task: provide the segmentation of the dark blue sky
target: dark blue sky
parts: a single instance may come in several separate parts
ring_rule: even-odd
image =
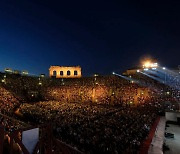
[[[48,73],[48,69],[50,65],[81,65],[84,75],[90,75],[96,72],[104,74],[108,74],[115,70],[123,71],[127,68],[137,65],[141,57],[145,55],[150,55],[159,60],[160,63],[166,66],[175,66],[179,65],[180,49],[180,2],[174,0],[162,1],[142,0],[122,1],[118,0],[114,1],[84,1],[73,1],[37,0],[1,0],[0,5],[0,71],[9,66],[11,69],[26,70],[33,74]]]

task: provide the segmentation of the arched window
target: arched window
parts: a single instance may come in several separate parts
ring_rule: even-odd
[[[57,72],[55,71],[53,71],[53,76],[56,76],[57,74]]]
[[[74,74],[76,77],[78,74],[78,73],[75,69]]]
[[[60,70],[60,75],[63,76],[64,75],[62,70],[61,72]]]
[[[68,69],[67,74],[69,77],[71,74],[71,73]]]

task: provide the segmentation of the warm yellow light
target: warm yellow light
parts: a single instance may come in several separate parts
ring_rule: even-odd
[[[158,63],[154,63],[150,61],[145,61],[143,64],[143,68],[154,68],[158,67]]]
[[[150,61],[146,61],[143,66],[147,68],[149,68],[151,66],[151,62]]]

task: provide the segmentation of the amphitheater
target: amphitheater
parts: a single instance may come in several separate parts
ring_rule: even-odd
[[[24,76],[17,74],[0,73],[0,78],[2,82],[0,84],[0,123],[5,129],[1,132],[0,141],[5,143],[9,141],[9,148],[0,144],[0,153],[3,151],[7,153],[31,153],[27,150],[32,150],[24,140],[28,131],[26,130],[31,130],[35,131],[42,129],[46,135],[32,140],[37,144],[33,146],[33,151],[36,153],[41,150],[41,153],[147,153],[152,140],[153,129],[158,125],[158,121],[164,114],[165,105],[164,102],[171,102],[172,110],[179,111],[179,99],[174,97],[179,95],[179,91],[174,89],[146,76],[136,73],[129,77],[130,81],[115,75],[86,77],[68,78],[58,79],[59,78],[40,77]],[[2,139],[3,134],[6,135],[6,139]],[[172,94],[172,95],[167,94],[167,91]],[[50,71],[52,74],[54,68]],[[57,72],[63,71],[59,69]]]

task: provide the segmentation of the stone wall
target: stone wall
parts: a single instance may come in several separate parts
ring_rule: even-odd
[[[50,77],[55,76],[57,78],[80,78],[82,76],[81,71],[81,67],[79,66],[70,67],[60,66],[51,66],[49,69],[49,75]]]

